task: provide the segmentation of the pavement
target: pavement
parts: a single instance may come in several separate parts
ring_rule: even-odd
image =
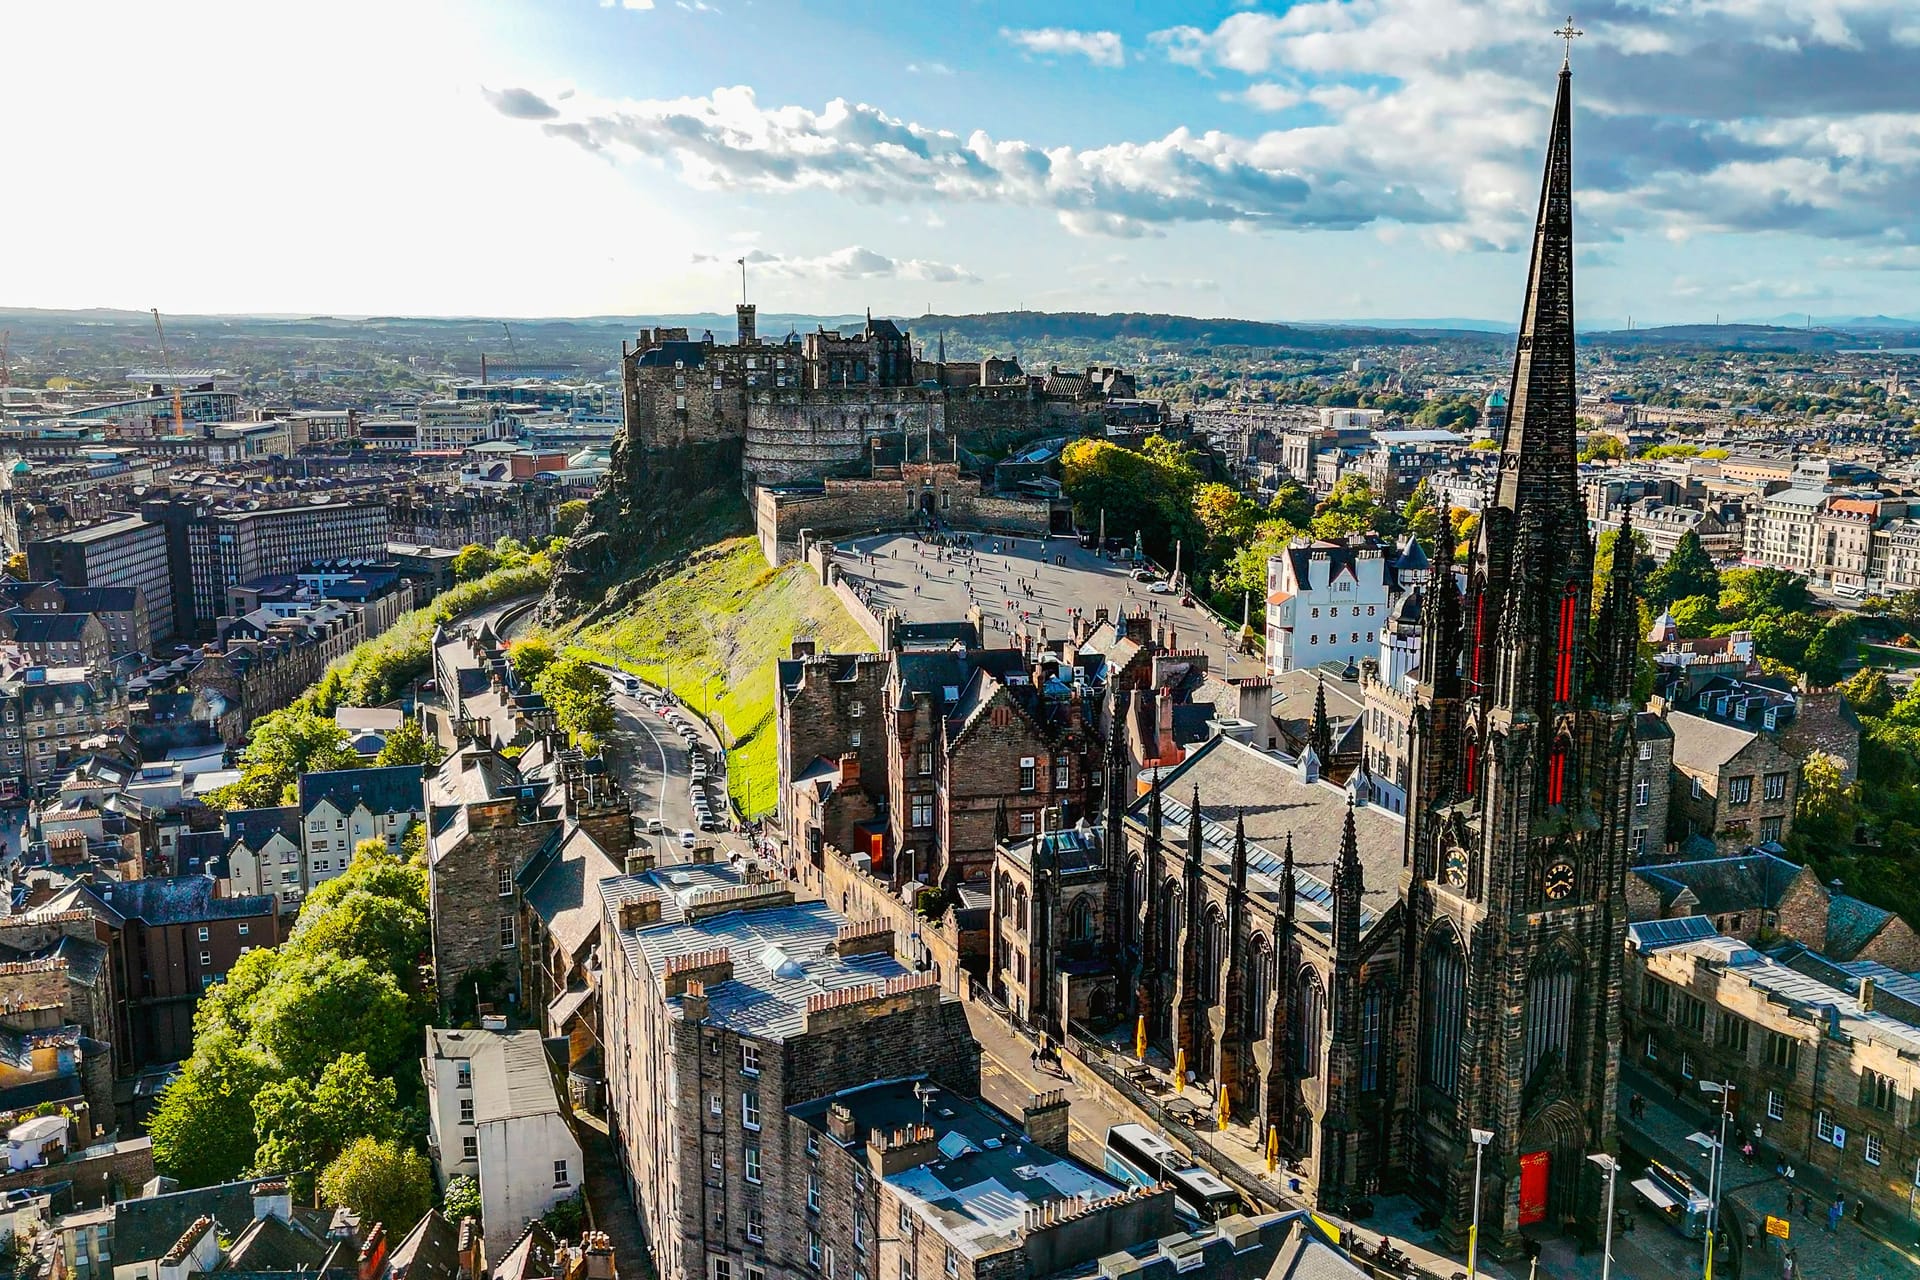
[[[954,621],[962,619],[971,605],[978,604],[984,616],[988,643],[1006,643],[1028,614],[1028,624],[1054,638],[1068,633],[1073,609],[1089,616],[1099,607],[1147,610],[1173,624],[1180,647],[1204,649],[1211,669],[1223,677],[1264,675],[1263,658],[1237,652],[1237,626],[1230,630],[1196,605],[1183,605],[1178,594],[1157,594],[1130,577],[1130,566],[1081,545],[1075,537],[1012,539],[975,534],[971,556],[905,535],[883,535],[836,542],[836,560],[850,585],[876,610],[894,608],[911,621]]]

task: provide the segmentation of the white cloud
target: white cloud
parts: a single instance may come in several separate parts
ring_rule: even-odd
[[[766,269],[775,275],[804,280],[842,280],[891,279],[932,283],[978,283],[981,277],[961,266],[922,259],[897,259],[862,246],[852,245],[817,256],[786,256],[756,249],[728,259],[725,255],[695,254],[692,260],[695,264],[728,264],[743,256],[749,266]]]
[[[973,201],[1050,209],[1075,234],[1148,235],[1167,223],[1207,222],[1344,230],[1384,218],[1425,223],[1452,216],[1440,201],[1348,155],[1333,139],[1303,148],[1304,133],[1246,138],[1218,131],[1197,133],[1181,127],[1158,139],[1077,150],[996,139],[978,129],[967,137],[890,116],[874,106],[835,99],[817,111],[799,106],[762,106],[751,88],[738,86],[691,98],[571,104],[539,127],[597,153],[637,157],[667,165],[693,188],[732,191],[827,191],[869,202]],[[550,103],[523,89],[515,99],[521,119]]]
[[[904,69],[910,74],[921,74],[944,77],[954,75],[953,69],[945,63],[939,61],[909,62]]]
[[[1260,110],[1277,112],[1287,110],[1305,101],[1305,95],[1299,90],[1289,86],[1269,81],[1262,81],[1249,86],[1238,96],[1247,104]]]
[[[1000,36],[1033,54],[1044,56],[1082,56],[1096,66],[1117,68],[1125,64],[1124,42],[1117,33],[1110,31],[1086,31],[1054,27],[1031,29],[1016,29],[1002,27]]]

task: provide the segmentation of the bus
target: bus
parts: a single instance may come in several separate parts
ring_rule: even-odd
[[[1683,1173],[1658,1161],[1649,1161],[1644,1176],[1631,1183],[1633,1189],[1645,1203],[1659,1212],[1669,1225],[1688,1239],[1703,1239],[1712,1201]]]
[[[1178,1210],[1206,1224],[1244,1210],[1244,1200],[1235,1190],[1142,1124],[1124,1123],[1110,1127],[1106,1140],[1104,1164],[1107,1174],[1134,1186],[1150,1187],[1165,1183],[1172,1189]]]

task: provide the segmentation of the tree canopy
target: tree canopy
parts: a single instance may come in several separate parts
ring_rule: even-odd
[[[1690,529],[1681,535],[1668,559],[1646,578],[1644,597],[1657,609],[1664,609],[1674,601],[1695,596],[1718,597],[1721,589],[1720,574],[1694,531]]]
[[[384,1223],[399,1236],[433,1207],[432,1172],[423,1154],[394,1140],[363,1136],[350,1143],[320,1174],[318,1188],[323,1204],[352,1208],[363,1224]]]

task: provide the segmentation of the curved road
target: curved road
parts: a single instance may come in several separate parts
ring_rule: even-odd
[[[663,865],[681,861],[686,855],[678,837],[683,830],[695,830],[697,840],[727,852],[738,851],[738,841],[726,832],[698,832],[689,791],[692,750],[667,719],[646,707],[640,698],[625,693],[626,673],[602,667],[612,681],[616,739],[623,749],[610,756],[617,776],[629,794],[635,814],[657,846]],[[709,728],[696,717],[688,714],[685,718],[695,731],[695,742],[711,769],[726,758]],[[704,784],[712,813],[724,823],[729,812],[723,775],[710,772]],[[659,833],[652,832],[650,819],[662,824]],[[643,684],[642,690],[659,696],[660,691]]]

